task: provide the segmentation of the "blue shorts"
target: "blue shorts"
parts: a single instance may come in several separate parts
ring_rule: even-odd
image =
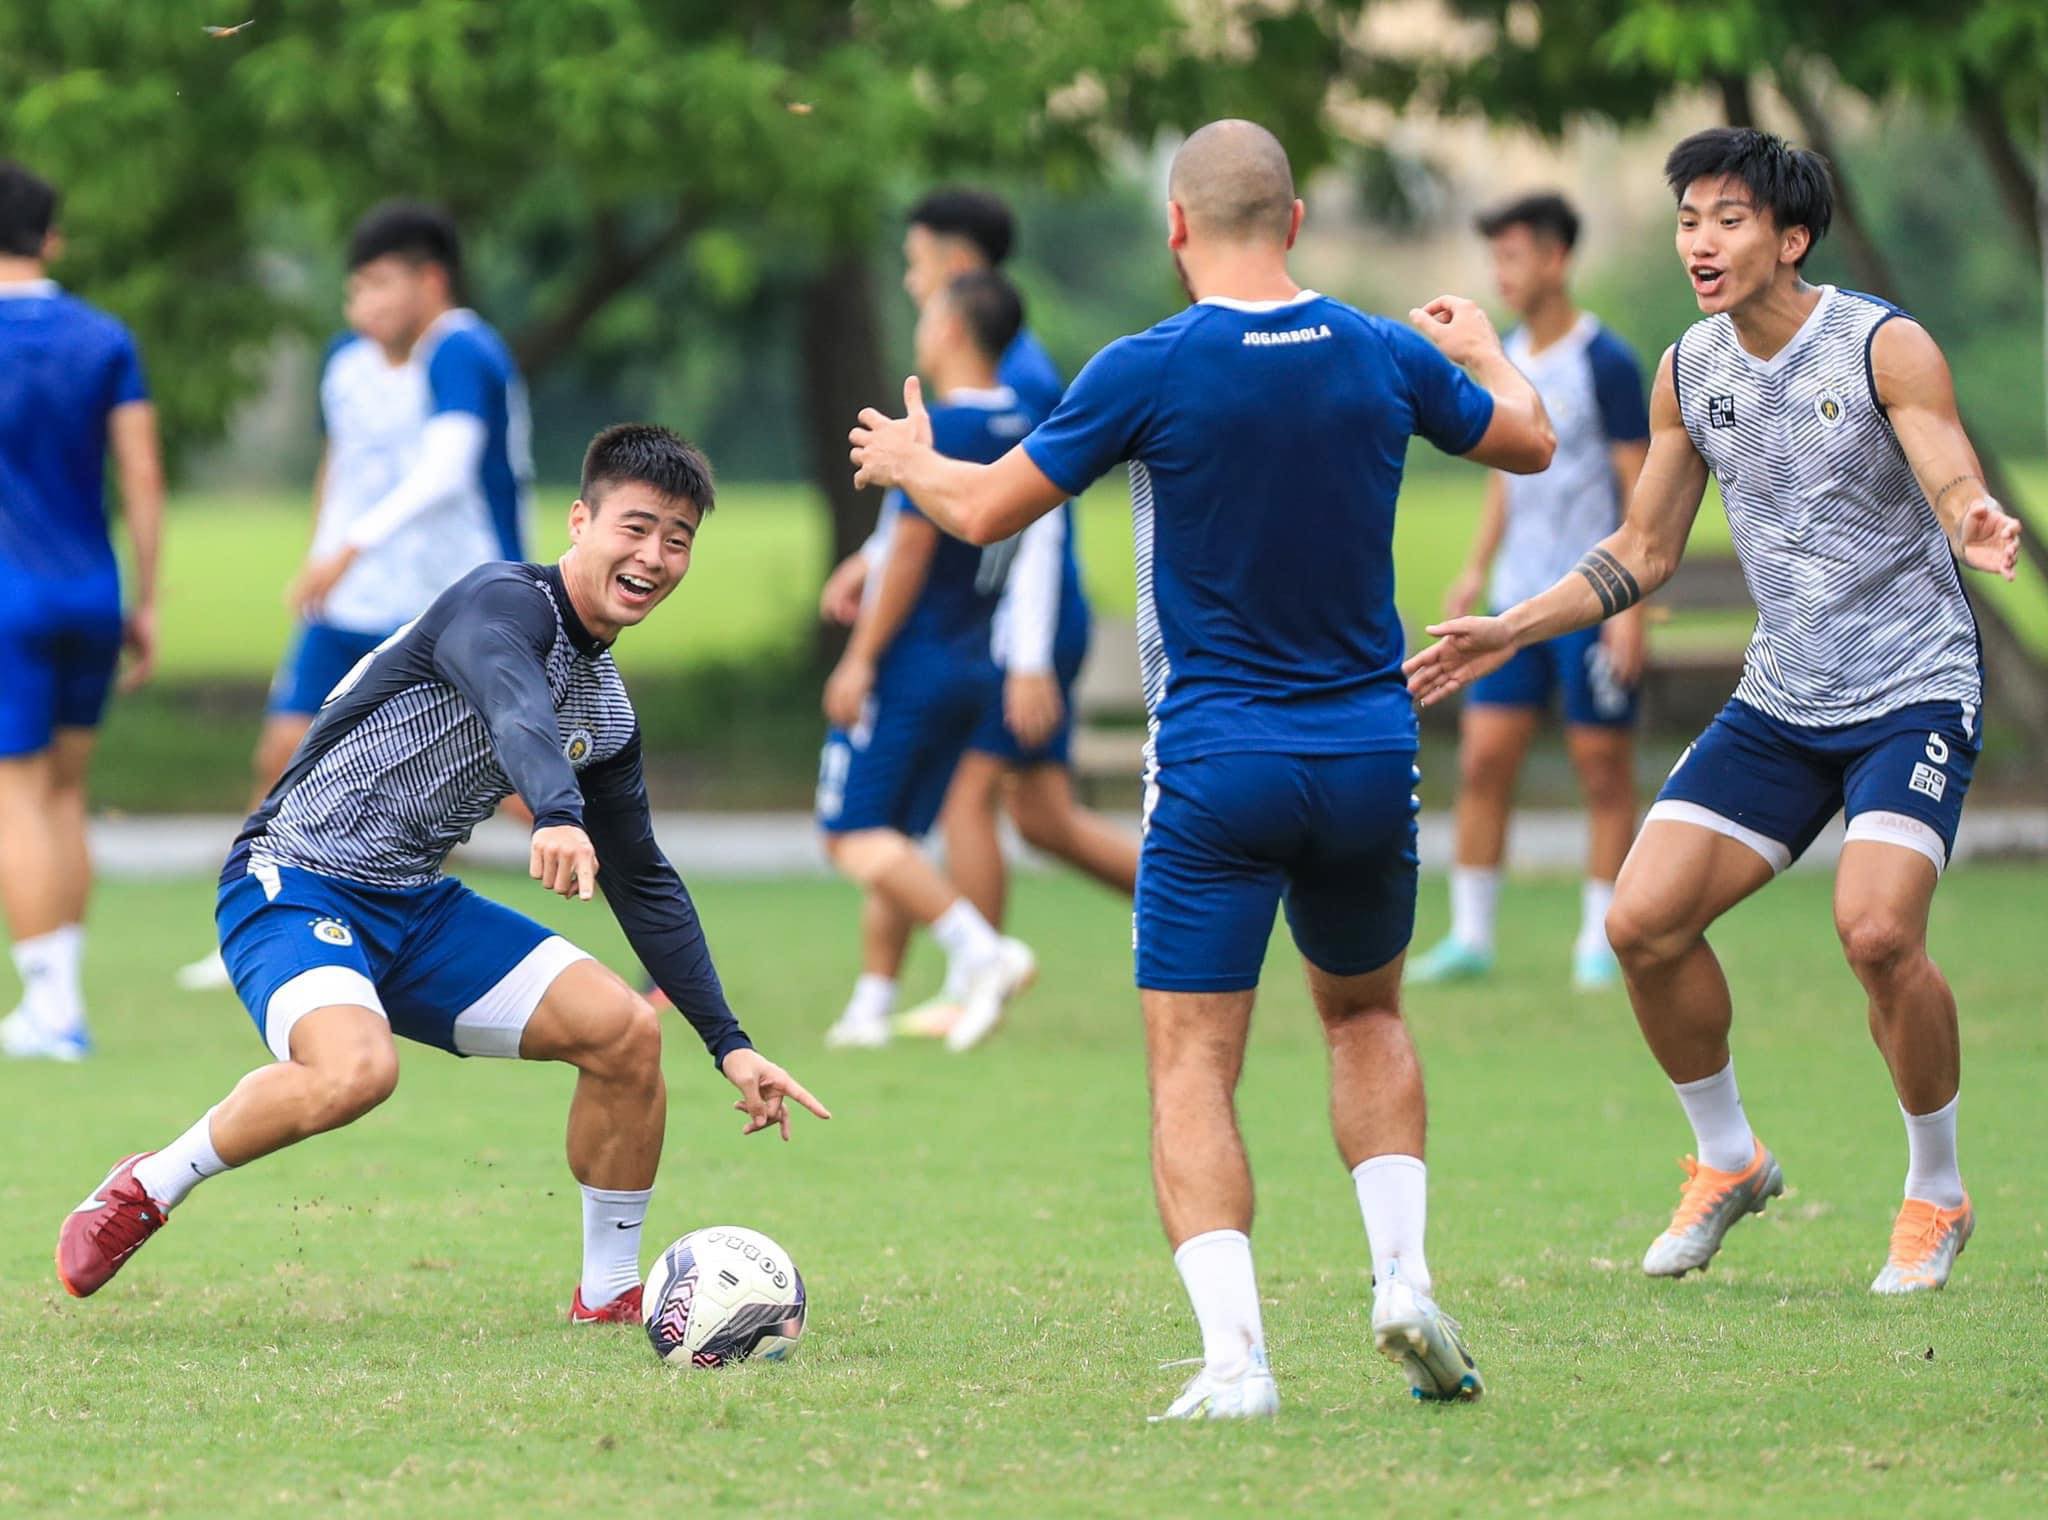
[[[123,617],[118,572],[110,567],[104,573],[80,577],[39,577],[0,563],[0,759],[32,754],[48,749],[57,728],[96,728],[103,715],[122,647]]]
[[[1830,728],[1787,725],[1738,700],[1731,700],[1676,764],[1647,817],[1699,824],[1747,843],[1780,871],[1801,855],[1838,811],[1847,811],[1850,838],[1876,839],[1918,850],[1943,869],[1951,852],[1979,746],[1977,717],[1955,702],[1919,703],[1858,724]]]
[[[1346,977],[1381,968],[1404,952],[1412,935],[1417,886],[1415,754],[1407,751],[1334,756],[1231,753],[1168,763],[1153,778],[1137,883],[1134,919],[1137,985],[1149,989],[1214,992],[1256,987],[1278,905],[1283,903],[1295,944],[1306,960],[1325,972]]]
[[[223,956],[238,994],[276,1058],[288,1060],[290,1030],[305,1013],[334,1004],[363,1005],[384,1013],[395,1035],[461,1055],[517,1056],[524,1027],[557,974],[587,955],[528,917],[479,895],[451,877],[417,888],[373,887],[290,867],[264,868],[223,884],[217,897],[216,922]]]
[[[1088,650],[1090,629],[1086,616],[1079,620],[1078,635],[1070,635],[1064,622],[1053,649],[1053,673],[1058,683],[1062,704],[1061,721],[1042,744],[1027,748],[1019,742],[1006,723],[1000,688],[976,729],[967,748],[995,757],[1011,768],[1024,769],[1045,765],[1068,766],[1070,759],[1074,715],[1073,692]]]
[[[1621,727],[1634,725],[1639,705],[1637,689],[1621,685],[1612,677],[1597,625],[1520,649],[1504,666],[1473,683],[1465,698],[1470,705],[1548,709],[1553,694],[1561,687],[1566,723],[1577,726]]]
[[[361,633],[314,622],[301,623],[275,675],[269,694],[267,713],[272,716],[291,715],[311,717],[317,713],[332,689],[364,658],[389,637],[389,633]]]
[[[1000,704],[1001,672],[989,661],[931,659],[885,663],[858,727],[850,731],[830,730],[822,754],[815,802],[817,822],[827,834],[890,827],[916,839],[928,832],[937,818],[958,762],[992,701]]]

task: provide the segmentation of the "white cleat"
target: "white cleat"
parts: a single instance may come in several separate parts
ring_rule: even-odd
[[[29,1016],[25,1010],[18,1009],[4,1020],[0,1020],[0,1053],[17,1060],[49,1060],[67,1063],[81,1062],[92,1053],[91,1041],[83,1026],[63,1031],[50,1031]]]
[[[1175,1420],[1268,1418],[1277,1414],[1279,1406],[1277,1388],[1262,1347],[1254,1349],[1243,1367],[1219,1374],[1204,1365],[1187,1383],[1180,1394],[1163,1414],[1148,1417],[1149,1424]]]
[[[838,1049],[857,1048],[879,1048],[887,1045],[892,1037],[888,1019],[853,1019],[842,1016],[825,1033],[825,1043],[828,1048]]]
[[[1010,1000],[1031,986],[1038,972],[1033,951],[1018,939],[1003,937],[996,954],[972,973],[959,1017],[945,1037],[947,1050],[957,1053],[973,1049],[999,1026]]]
[[[174,982],[179,989],[189,991],[206,991],[226,989],[233,983],[221,953],[217,950],[179,969],[174,973]]]
[[[1460,1325],[1440,1310],[1431,1297],[1401,1278],[1397,1262],[1376,1288],[1371,1322],[1376,1350],[1403,1368],[1415,1399],[1434,1401],[1472,1401],[1482,1396],[1485,1384],[1464,1342]]]

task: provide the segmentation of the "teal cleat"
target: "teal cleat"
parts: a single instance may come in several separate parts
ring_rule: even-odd
[[[1477,980],[1490,975],[1495,964],[1491,950],[1480,950],[1454,938],[1447,937],[1408,965],[1405,975],[1407,983],[1422,985]]]
[[[1596,947],[1580,947],[1574,950],[1573,965],[1573,985],[1575,990],[1583,992],[1602,991],[1613,988],[1620,983],[1621,973],[1618,960],[1610,947],[1603,943]]]

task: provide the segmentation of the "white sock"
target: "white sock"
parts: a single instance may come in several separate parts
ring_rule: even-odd
[[[149,1196],[157,1201],[167,1213],[174,1208],[202,1181],[231,1169],[215,1150],[210,1131],[214,1109],[210,1110],[175,1141],[137,1163],[133,1175]]]
[[[1214,1372],[1232,1373],[1242,1369],[1254,1352],[1264,1352],[1261,1313],[1248,1235],[1238,1230],[1214,1230],[1189,1238],[1174,1252],[1174,1260],[1188,1294],[1201,1331],[1205,1365]]]
[[[642,1283],[639,1264],[641,1236],[652,1190],[604,1190],[582,1185],[583,1207],[583,1253],[580,1286],[583,1303],[588,1308],[599,1308]]]
[[[34,938],[17,941],[12,948],[13,959],[24,988],[22,1004],[35,1024],[52,1033],[66,1033],[82,1027],[84,1011],[80,979],[83,933],[81,925],[65,925]]]
[[[1575,954],[1586,954],[1610,949],[1605,928],[1605,919],[1614,897],[1615,887],[1614,882],[1587,878],[1582,886],[1582,921],[1575,947]]]
[[[1388,1154],[1368,1158],[1352,1171],[1372,1259],[1374,1284],[1384,1281],[1389,1268],[1398,1262],[1404,1279],[1425,1295],[1432,1285],[1424,1250],[1426,1219],[1426,1164],[1419,1158],[1401,1154]]]
[[[1957,1159],[1957,1126],[1959,1094],[1940,1109],[1925,1115],[1912,1115],[1901,1106],[1909,1147],[1909,1167],[1904,1186],[1904,1197],[1933,1203],[1944,1210],[1961,1206],[1965,1196]]]
[[[1742,1105],[1731,1057],[1727,1067],[1709,1077],[1673,1086],[1694,1131],[1698,1161],[1715,1170],[1741,1172],[1747,1169],[1755,1158],[1755,1140]]]
[[[849,1024],[878,1024],[886,1021],[894,1009],[897,995],[897,983],[893,978],[863,973],[857,980],[851,996],[841,1016],[841,1022]]]
[[[1454,866],[1450,873],[1451,909],[1451,938],[1470,949],[1489,954],[1494,946],[1494,927],[1501,872],[1495,868]]]
[[[994,957],[999,951],[1000,937],[969,900],[962,896],[930,924],[933,937],[949,957],[949,972],[955,968],[972,968]]]

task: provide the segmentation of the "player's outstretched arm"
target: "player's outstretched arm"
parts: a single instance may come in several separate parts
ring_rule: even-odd
[[[1068,493],[1055,485],[1019,446],[987,466],[949,458],[933,448],[931,424],[922,400],[920,381],[914,376],[905,379],[904,392],[905,417],[891,419],[876,408],[862,409],[857,426],[848,433],[856,486],[898,487],[906,492],[932,522],[950,535],[981,546],[1008,538],[1066,500]]]
[[[1874,335],[1870,356],[1877,397],[1957,559],[1967,567],[2011,580],[2015,577],[2021,525],[1991,497],[1982,480],[1980,462],[1962,426],[1957,409],[1951,372],[1937,344],[1918,323],[1904,317],[1884,321]]]
[[[1444,294],[1409,313],[1409,321],[1452,362],[1463,367],[1493,397],[1493,413],[1478,443],[1463,455],[1469,460],[1511,473],[1537,473],[1548,467],[1555,451],[1555,434],[1539,393],[1506,356],[1496,332],[1483,310],[1467,298]]]
[[[586,769],[581,779],[587,825],[603,868],[597,879],[632,948],[678,1011],[689,1021],[722,1073],[741,1093],[735,1107],[747,1115],[746,1135],[775,1126],[789,1139],[787,1103],[794,1101],[821,1118],[830,1119],[830,1112],[783,1069],[755,1051],[729,1006],[690,894],[654,839],[637,730],[619,755]]]
[[[1651,445],[1622,525],[1583,557],[1574,570],[1548,590],[1496,616],[1453,619],[1426,630],[1437,642],[1410,657],[1405,666],[1410,692],[1424,706],[1448,696],[1505,663],[1516,650],[1591,625],[1629,609],[1666,582],[1675,571],[1704,493],[1708,470],[1683,425],[1672,375],[1673,353],[1666,350],[1651,397]]]

